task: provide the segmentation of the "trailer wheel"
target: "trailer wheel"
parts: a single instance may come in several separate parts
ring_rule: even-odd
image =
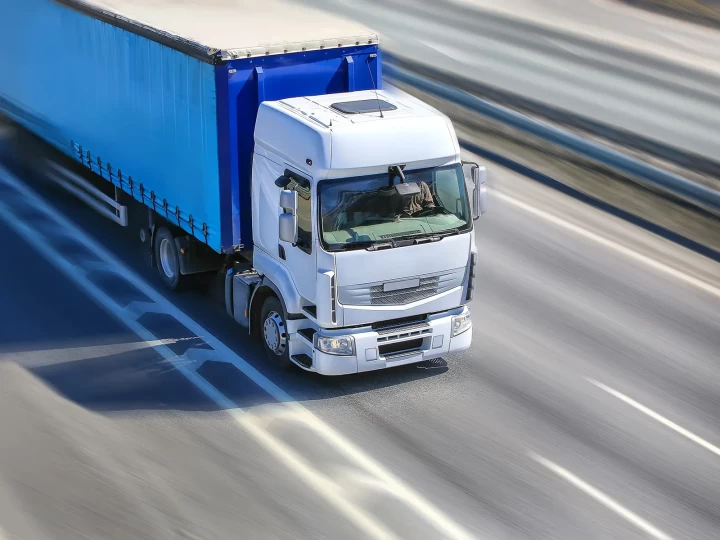
[[[274,296],[270,296],[265,299],[261,310],[260,325],[259,331],[265,352],[268,359],[276,366],[285,370],[292,365],[289,353],[289,335],[287,329],[286,318],[280,301]]]
[[[160,227],[155,234],[154,244],[156,265],[161,278],[166,285],[172,290],[179,290],[184,289],[187,285],[190,277],[182,275],[180,271],[179,256],[173,235],[166,227]]]

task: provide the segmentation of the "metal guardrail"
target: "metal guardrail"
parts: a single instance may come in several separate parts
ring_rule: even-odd
[[[103,216],[115,222],[124,227],[128,225],[127,207],[122,205],[86,181],[86,180],[53,162],[47,161],[49,172],[48,176],[59,185],[82,200]]]
[[[629,175],[715,214],[720,214],[720,192],[611,149],[607,148],[495,104],[486,101],[466,92],[445,85],[437,81],[426,78],[386,61],[383,67],[384,75],[392,80],[409,85],[434,96],[460,106],[491,119],[517,129]]]

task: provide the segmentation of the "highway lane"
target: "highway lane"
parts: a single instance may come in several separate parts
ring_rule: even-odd
[[[491,167],[492,211],[479,221],[480,276],[474,308],[474,348],[458,359],[341,379],[324,379],[296,371],[282,373],[268,367],[218,306],[214,293],[171,295],[171,300],[337,431],[344,435],[477,538],[717,538],[720,533],[720,456],[711,450],[720,444],[717,389],[720,378],[720,298],[621,252],[625,247],[718,287],[720,275],[716,264],[502,169]],[[120,443],[100,469],[112,480],[109,494],[124,493],[123,471],[140,469],[152,478],[151,485],[140,489],[162,512],[138,515],[158,537],[183,537],[160,527],[180,522],[200,538],[231,538],[238,527],[256,537],[349,537],[355,528],[333,508],[325,506],[279,463],[267,454],[172,369],[157,369],[157,357],[143,348],[108,362],[101,353],[69,368],[62,363],[31,371],[70,400],[62,404],[48,390],[34,406],[37,413],[61,424],[66,410],[113,433]],[[12,353],[59,347],[115,346],[139,341],[96,307],[16,237],[4,230],[3,297],[3,316],[15,322],[1,337]],[[105,221],[73,199],[53,194],[55,205],[154,286],[160,284],[146,265],[133,230],[125,230]],[[66,502],[51,486],[63,462],[53,445],[34,455],[29,444],[43,423],[4,426],[14,436],[16,452],[0,466],[0,479],[15,471],[26,482],[30,463],[48,464],[38,486]],[[436,538],[441,535],[418,522],[405,505],[387,500],[376,488],[357,502],[387,522],[400,538]],[[238,403],[266,413],[268,400],[239,375],[225,372],[209,380]],[[297,429],[285,438],[296,447],[316,451],[330,471],[338,466],[326,449]],[[618,247],[602,245],[571,230],[574,225],[617,241]],[[24,392],[4,375],[0,379],[0,393],[18,401]],[[34,500],[23,508],[36,520],[50,508]],[[112,513],[102,506],[92,519],[103,524],[114,523]],[[99,445],[99,453],[111,450],[86,434],[74,444]],[[16,523],[0,513],[0,525],[12,534]],[[82,496],[91,500],[94,484],[82,484]],[[517,204],[562,218],[554,222]],[[121,506],[139,506],[133,497],[125,497]],[[343,469],[353,487],[363,482]],[[42,362],[30,353],[21,362]],[[70,306],[72,318],[57,306]],[[649,410],[674,423],[662,423]],[[53,193],[32,182],[45,195]],[[143,462],[137,455],[156,457]]]
[[[717,456],[698,448],[588,384],[587,377],[603,381],[714,441],[718,440],[716,385],[719,344],[717,301],[705,298],[596,247],[514,211],[496,200],[493,205],[494,215],[484,223],[482,281],[475,307],[475,349],[453,364],[449,375],[428,380],[401,396],[391,390],[363,405],[369,416],[391,420],[383,429],[426,462],[427,473],[455,483],[497,520],[513,528],[517,537],[538,538],[632,538],[638,533],[559,480],[538,472],[525,452],[535,452],[557,462],[626,505],[675,538],[712,538],[718,535]],[[421,396],[409,410],[401,406],[415,395]]]
[[[310,538],[365,538],[356,528],[321,500],[298,479],[285,473],[250,436],[238,429],[228,429],[227,414],[167,363],[153,348],[90,299],[17,235],[2,225],[0,239],[4,249],[0,262],[0,475],[0,539],[5,540],[149,539]],[[233,377],[234,390],[244,403],[272,403],[271,397],[247,379]],[[8,204],[36,227],[46,224],[0,187],[0,204]],[[70,242],[60,244],[63,254],[75,261],[92,256]],[[95,281],[116,296],[128,293],[118,281],[94,276]],[[223,367],[207,365],[204,376],[218,384],[227,375]],[[186,342],[173,326],[166,326],[170,344],[181,347]],[[111,227],[102,221],[100,232]]]
[[[555,1],[515,0],[508,2],[493,0],[425,0],[351,1],[311,0],[314,6],[335,11],[365,23],[380,33],[385,40],[386,49],[399,55],[608,125],[626,130],[674,147],[716,160],[720,135],[720,32],[661,17],[606,0]]]
[[[371,429],[379,440],[389,439],[387,453],[398,467],[408,467],[407,452],[419,460],[411,474],[423,479],[462,515],[488,514],[494,538],[647,538],[644,534],[565,481],[539,468],[528,453],[539,454],[559,464],[619,501],[673,538],[716,538],[719,532],[718,477],[720,463],[717,457],[587,381],[591,377],[668,416],[708,440],[720,441],[716,393],[720,355],[720,309],[717,297],[710,297],[572,234],[534,218],[495,197],[489,214],[480,221],[481,276],[474,308],[475,346],[464,357],[451,361],[449,370],[419,381],[378,390],[368,385],[364,396],[353,395],[351,404],[332,404],[334,424],[365,439]],[[674,253],[670,245],[510,174],[494,171],[494,188],[560,213],[564,218],[619,237],[639,252]],[[687,255],[688,266],[718,279],[718,267]]]

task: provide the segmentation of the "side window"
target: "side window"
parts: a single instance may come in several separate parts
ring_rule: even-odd
[[[312,223],[311,200],[311,191],[309,186],[304,186],[292,179],[286,189],[295,190],[298,194],[298,206],[297,210],[298,224],[298,240],[297,247],[309,254],[312,252]]]
[[[447,170],[440,170],[435,173],[434,191],[436,197],[443,206],[459,218],[464,219],[466,215],[465,198],[465,194],[461,192],[463,185],[459,183],[457,172],[452,168]]]

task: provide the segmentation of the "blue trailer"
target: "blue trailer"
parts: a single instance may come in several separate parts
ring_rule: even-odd
[[[262,9],[246,1],[233,2],[210,0],[191,6],[169,0],[22,0],[0,0],[0,111],[71,156],[219,254],[252,248],[250,189],[254,130],[259,106],[263,101],[371,89],[381,84],[382,78],[377,36],[358,25],[290,4],[264,0]]]

